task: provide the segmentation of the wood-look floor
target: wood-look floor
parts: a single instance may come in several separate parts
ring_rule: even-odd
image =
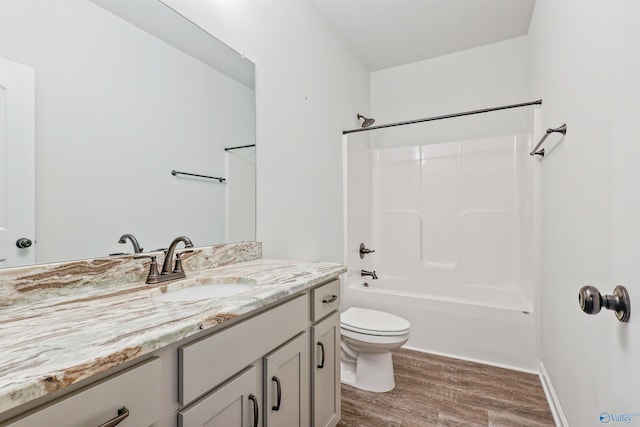
[[[506,426],[523,427],[554,426],[554,422],[538,376],[510,370],[439,356],[401,349],[393,353],[396,385],[395,389],[386,393],[371,393],[342,384],[342,420],[337,427],[456,426]]]

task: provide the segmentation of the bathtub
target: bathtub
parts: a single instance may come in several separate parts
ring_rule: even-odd
[[[536,373],[537,341],[533,306],[519,288],[503,288],[475,285],[467,285],[454,288],[448,287],[445,294],[436,294],[437,288],[430,286],[429,293],[421,293],[415,281],[404,278],[384,278],[363,280],[359,277],[347,281],[343,292],[344,304],[343,309],[354,306],[384,311],[404,317],[411,322],[410,339],[403,347],[487,364]]]

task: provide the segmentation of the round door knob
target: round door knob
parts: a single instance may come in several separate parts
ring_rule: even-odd
[[[616,286],[612,295],[602,295],[597,288],[588,285],[582,287],[579,291],[578,299],[580,307],[586,314],[596,314],[600,312],[601,308],[609,309],[614,311],[617,319],[622,322],[628,322],[630,317],[630,298],[628,292],[624,286]]]
[[[32,245],[32,241],[30,239],[26,238],[21,238],[16,241],[16,246],[21,249],[30,247]]]

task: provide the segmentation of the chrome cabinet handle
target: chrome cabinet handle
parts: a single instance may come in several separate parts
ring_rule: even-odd
[[[121,407],[123,408],[118,409],[117,416],[114,418],[100,425],[99,427],[113,427],[119,424],[129,416],[129,410],[125,407]]]
[[[338,296],[336,295],[331,295],[330,297],[326,297],[321,301],[325,304],[331,303],[337,300]]]
[[[317,345],[320,347],[321,351],[321,360],[320,364],[317,365],[317,369],[318,368],[322,369],[324,367],[325,359],[325,351],[324,346],[322,342],[318,342]]]
[[[276,405],[273,405],[272,408],[273,411],[279,411],[281,403],[281,386],[280,379],[276,376],[272,376],[272,381],[276,383],[276,387],[277,399]]]
[[[253,405],[253,419],[254,423],[253,425],[254,427],[258,427],[259,412],[258,405],[256,397],[252,394],[251,393],[248,397],[249,400],[252,401]]]

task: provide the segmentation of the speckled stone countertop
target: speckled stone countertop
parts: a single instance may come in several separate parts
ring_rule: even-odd
[[[346,271],[346,267],[332,263],[309,263],[257,259],[187,273],[187,279],[158,285],[147,285],[142,281],[123,283],[114,282],[110,285],[76,287],[73,292],[54,292],[49,288],[46,298],[32,298],[27,302],[0,305],[0,413],[77,382],[210,328],[331,279]],[[249,290],[231,297],[187,302],[161,302],[152,298],[160,293],[204,283],[212,278],[220,282],[238,279],[257,283]]]

